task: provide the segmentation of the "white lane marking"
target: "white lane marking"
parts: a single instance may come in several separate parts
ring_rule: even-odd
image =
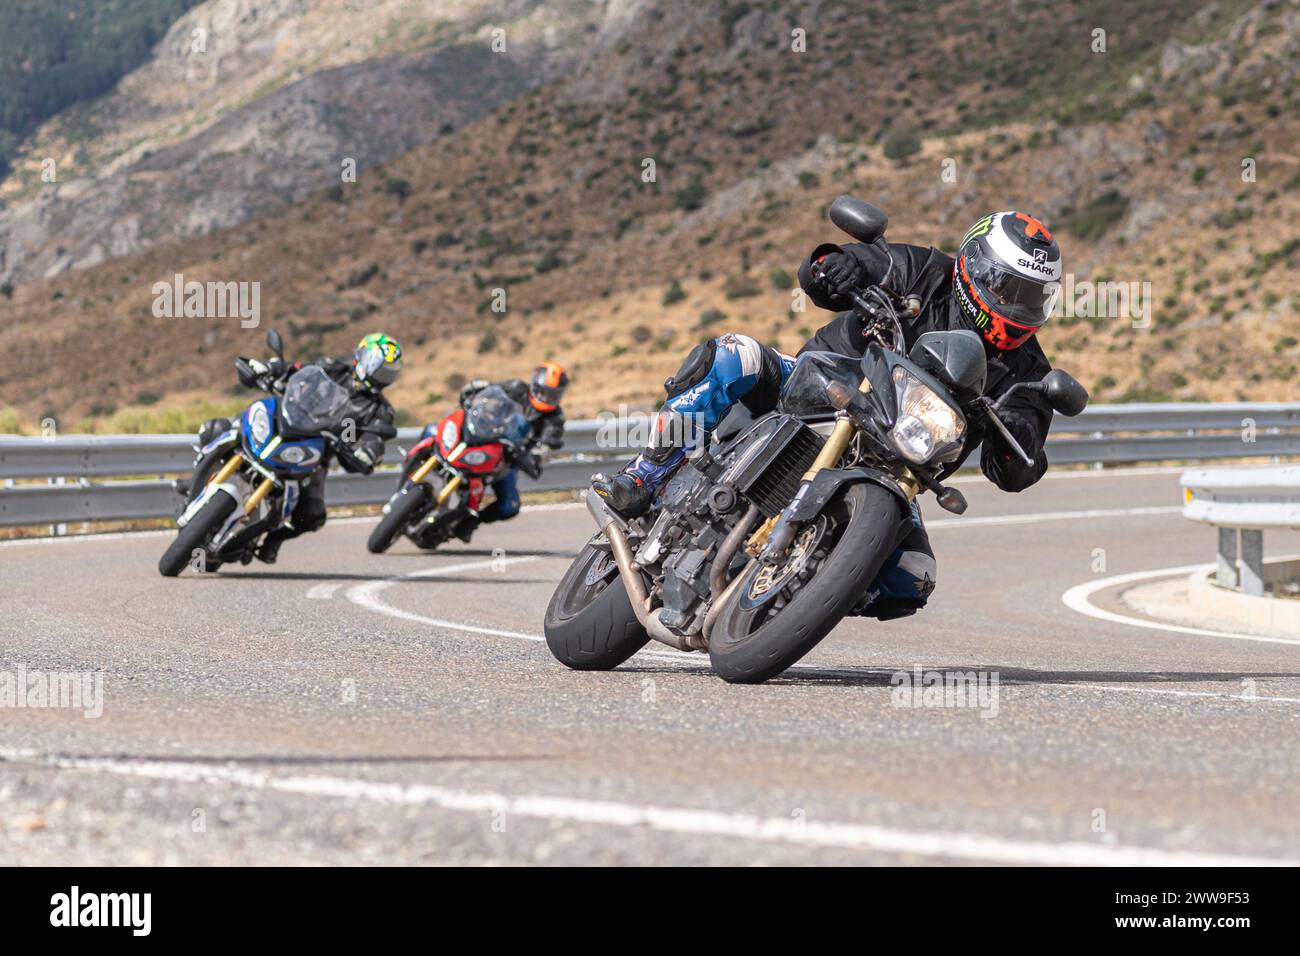
[[[1076,684],[1068,686],[1083,689],[1100,690],[1109,692],[1168,695],[1186,697],[1215,698],[1251,702],[1282,703],[1300,703],[1300,698],[1237,694],[1227,694],[1222,692],[1173,690],[1164,689],[1129,687],[1115,687],[1106,685],[1086,684]]]
[[[445,576],[458,573],[490,569],[503,569],[508,566],[540,560],[539,554],[511,558],[505,557],[441,566],[398,576],[366,582],[352,587],[345,593],[348,600],[372,611],[405,620],[453,630],[534,641],[542,641],[541,637],[514,631],[491,628],[434,618],[397,608],[383,601],[377,596],[379,592],[404,580]]]
[[[340,586],[338,583],[323,582],[315,585],[306,592],[306,598],[317,600],[327,600],[332,598],[335,592]]]
[[[384,783],[315,775],[283,776],[233,766],[221,767],[177,761],[148,762],[116,759],[45,756],[31,752],[0,749],[0,759],[68,770],[78,770],[187,783],[223,784],[299,795],[409,806],[428,806],[458,812],[505,812],[523,817],[591,825],[649,829],[664,833],[744,839],[914,856],[1026,865],[1113,866],[1297,866],[1300,861],[1278,858],[1072,842],[1050,843],[959,832],[919,831],[867,824],[813,821],[696,809],[539,795],[512,796],[503,792],[459,790],[436,785]]]
[[[1211,564],[1196,564],[1117,575],[1080,584],[1070,588],[1063,594],[1061,600],[1069,608],[1083,615],[1108,622],[1143,628],[1235,640],[1293,645],[1300,644],[1300,638],[1271,637],[1259,635],[1236,633],[1162,622],[1117,613],[1097,607],[1091,603],[1090,596],[1098,591],[1127,584],[1164,577],[1173,577],[1195,573],[1206,573],[1215,567]]]
[[[351,588],[346,595],[349,600],[371,611],[407,621],[461,632],[516,639],[537,643],[545,642],[544,636],[435,618],[395,607],[378,597],[381,591],[408,578],[431,577],[501,566],[500,560],[488,560],[436,568],[364,583]],[[1039,689],[1063,691],[1077,689],[1117,693],[1140,693],[1184,697],[1209,697],[1253,703],[1300,703],[1300,698],[1235,695],[1221,693],[1148,688],[1112,687],[1104,684],[1041,684]],[[643,660],[649,658],[683,668],[711,673],[706,656],[650,647],[636,652],[635,659]],[[833,668],[820,665],[800,663],[787,670],[823,674],[832,673],[848,677],[891,676],[899,671],[876,668]],[[505,560],[511,564],[540,560],[542,556],[533,555]]]
[[[1131,517],[1135,516],[1176,514],[1182,512],[1182,506],[1153,506],[1144,507],[1047,512],[1023,514],[963,517],[925,521],[926,529],[941,527],[969,527],[987,525],[1035,524],[1040,522],[1062,520],[1079,520],[1112,517]]]

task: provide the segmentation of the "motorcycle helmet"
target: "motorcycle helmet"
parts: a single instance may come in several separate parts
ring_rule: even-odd
[[[559,407],[568,384],[568,376],[565,370],[556,363],[548,361],[537,367],[531,377],[529,391],[531,403],[536,410],[543,413],[553,412]]]
[[[1060,247],[1041,221],[1025,213],[1010,211],[991,214],[978,221],[963,237],[954,264],[953,293],[958,306],[973,328],[999,350],[1006,351],[1020,347],[1044,325],[1056,306],[1063,270]]]
[[[374,333],[362,339],[354,354],[354,377],[359,386],[366,389],[378,391],[396,382],[400,374],[402,366],[402,350],[400,344],[394,339],[384,333]]]

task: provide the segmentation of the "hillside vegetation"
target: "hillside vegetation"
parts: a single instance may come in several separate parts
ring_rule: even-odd
[[[385,329],[407,344],[409,369],[392,395],[410,421],[434,416],[468,375],[517,375],[545,357],[570,365],[574,414],[654,403],[660,384],[695,340],[739,328],[792,351],[829,315],[792,311],[791,285],[799,259],[816,243],[837,238],[824,213],[833,196],[849,191],[879,203],[891,213],[890,238],[950,249],[974,218],[992,209],[1029,208],[1057,230],[1076,280],[1149,284],[1149,321],[1111,315],[1064,315],[1041,334],[1050,356],[1079,375],[1100,400],[1294,399],[1300,335],[1295,269],[1300,262],[1300,113],[1297,89],[1300,7],[1294,0],[1187,2],[823,2],[812,21],[804,4],[732,2],[719,7],[662,1],[609,5],[630,22],[602,45],[581,32],[554,38],[555,44],[587,44],[578,68],[358,178],[228,229],[155,246],[96,267],[13,288],[0,341],[10,356],[36,354],[56,373],[36,388],[21,363],[0,368],[0,394],[25,424],[47,414],[70,428],[95,428],[147,409],[183,418],[197,402],[233,401],[231,356],[260,353],[265,324],[279,326],[297,354],[348,351],[368,330]],[[156,319],[150,286],[179,272],[192,279],[261,282],[263,329],[242,329],[237,319]],[[805,30],[806,53],[791,49],[795,29]],[[1105,28],[1106,52],[1093,52],[1097,28]]]
[[[108,92],[120,78],[148,59],[155,45],[173,21],[199,0],[11,0],[0,6],[0,178],[5,175],[19,142],[38,125],[73,103],[94,98]]]

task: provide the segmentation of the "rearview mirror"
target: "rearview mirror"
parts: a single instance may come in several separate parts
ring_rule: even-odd
[[[273,328],[268,330],[266,338],[267,344],[275,355],[282,359],[284,358],[283,349],[283,345],[281,337],[276,329]]]
[[[1089,394],[1085,387],[1070,375],[1061,369],[1053,369],[1043,378],[1042,383],[1045,396],[1054,410],[1068,417],[1076,416],[1086,408],[1089,400]]]
[[[883,237],[888,223],[888,216],[883,210],[865,201],[849,195],[842,195],[832,202],[828,215],[834,225],[860,242],[870,244]]]

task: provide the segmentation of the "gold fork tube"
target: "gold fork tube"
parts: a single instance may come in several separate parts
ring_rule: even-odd
[[[245,514],[250,514],[253,510],[270,491],[274,486],[274,481],[270,478],[265,478],[252,493],[245,502],[244,507]]]
[[[462,482],[462,476],[457,474],[447,482],[437,495],[436,502],[437,506],[441,507],[455,490],[459,487]]]

